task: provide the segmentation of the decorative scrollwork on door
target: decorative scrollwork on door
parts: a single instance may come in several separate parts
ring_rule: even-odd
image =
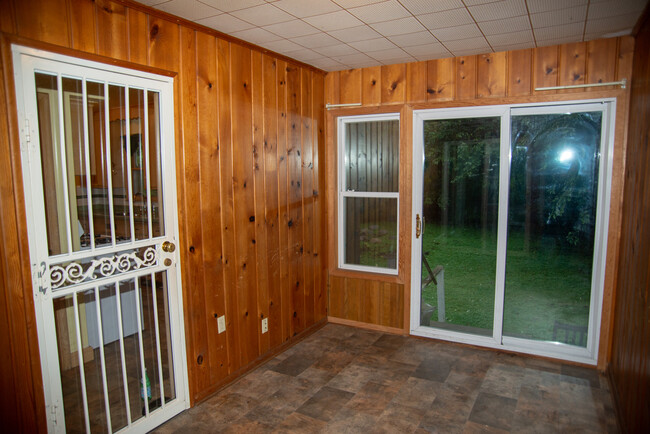
[[[94,280],[100,278],[105,278],[135,270],[152,267],[157,264],[157,256],[155,248],[149,246],[140,257],[137,252],[133,252],[125,253],[94,259],[89,264],[82,264],[77,262],[73,262],[66,265],[55,265],[51,266],[49,275],[52,288],[56,289],[66,286],[78,284],[88,280]]]

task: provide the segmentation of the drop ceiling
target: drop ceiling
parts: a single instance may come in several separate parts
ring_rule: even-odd
[[[648,0],[155,0],[139,0],[144,4],[268,49],[327,71],[391,64],[560,44],[630,34]]]

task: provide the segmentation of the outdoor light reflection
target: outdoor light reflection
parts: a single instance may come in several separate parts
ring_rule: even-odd
[[[574,158],[575,154],[574,150],[571,148],[566,148],[560,152],[560,154],[558,158],[558,161],[562,163],[566,163],[570,161]]]

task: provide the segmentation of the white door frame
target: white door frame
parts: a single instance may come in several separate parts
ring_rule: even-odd
[[[414,335],[536,355],[595,365],[597,361],[602,309],[612,175],[616,102],[615,97],[606,99],[491,106],[414,110],[413,115],[413,164],[412,209],[413,215],[422,214],[424,149],[423,124],[424,120],[487,117],[501,117],[501,133],[497,249],[494,319],[492,336],[481,336],[420,325],[422,241],[415,238],[416,228],[415,216],[412,220],[411,315],[410,333]],[[511,153],[510,119],[512,115],[536,113],[558,113],[559,107],[566,109],[569,105],[575,111],[603,111],[602,121],[598,193],[589,321],[587,347],[583,348],[559,343],[543,342],[504,336],[502,330],[505,280],[508,202]]]
[[[89,72],[106,82],[151,90],[159,93],[160,121],[161,175],[163,197],[165,237],[155,237],[156,243],[161,243],[163,239],[178,244],[179,235],[177,209],[173,99],[173,78],[86,60],[12,44],[24,192],[34,299],[44,392],[49,432],[65,432],[61,385],[54,315],[52,304],[54,298],[49,277],[42,275],[42,264],[55,256],[48,257],[42,182],[32,182],[41,179],[40,146],[34,77],[35,72],[56,71],[62,75],[78,78]],[[158,245],[156,255],[172,260],[172,266],[151,268],[153,272],[164,271],[168,273],[168,282],[176,284],[169,287],[169,322],[172,336],[169,344],[173,350],[175,400],[164,406],[165,412],[160,411],[134,422],[124,430],[148,431],[189,407],[189,396],[179,252],[164,254]],[[134,237],[130,243],[97,247],[92,242],[91,253],[102,255],[129,248],[138,248],[152,243],[151,239],[136,241]],[[74,260],[88,254],[82,251],[66,255],[66,259]],[[120,277],[103,279],[100,284],[116,282]],[[59,125],[63,125],[61,104]],[[87,189],[90,197],[92,186],[88,184]],[[92,286],[91,280],[86,286]]]

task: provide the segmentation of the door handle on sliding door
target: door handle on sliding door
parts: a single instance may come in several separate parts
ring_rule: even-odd
[[[416,238],[419,238],[421,234],[421,223],[422,225],[421,219],[419,214],[416,214]]]

